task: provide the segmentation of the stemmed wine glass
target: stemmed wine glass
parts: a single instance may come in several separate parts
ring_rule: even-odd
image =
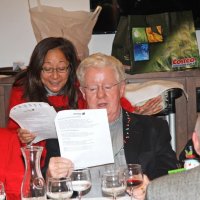
[[[55,179],[57,178],[48,178],[47,181],[47,196],[52,199],[55,200],[65,200],[69,199],[72,195],[73,194],[72,183],[70,178],[64,177],[66,178]]]
[[[112,195],[113,199],[114,200],[116,200],[117,196],[124,193],[126,189],[126,180],[124,174],[119,170],[108,170],[110,171],[106,171],[102,176],[102,182],[101,186],[102,188],[102,192],[108,195]]]
[[[125,170],[127,185],[127,190],[129,190],[131,195],[131,200],[133,199],[133,190],[136,188],[140,187],[142,185],[143,181],[143,174],[142,170],[141,165],[137,164],[128,164],[126,171]]]
[[[5,200],[6,199],[6,195],[5,190],[4,183],[0,181],[0,200]]]
[[[78,192],[78,199],[81,200],[82,196],[82,192],[88,190],[91,186],[91,177],[89,168],[83,168],[85,169],[81,169],[72,171],[71,177],[73,190]]]

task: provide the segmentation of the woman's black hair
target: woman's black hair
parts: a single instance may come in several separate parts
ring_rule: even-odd
[[[47,96],[47,92],[41,80],[41,75],[42,68],[44,61],[46,55],[49,50],[57,48],[61,50],[69,62],[68,79],[63,89],[64,96],[68,96],[69,101],[69,105],[65,106],[72,109],[77,107],[78,91],[76,74],[76,70],[79,63],[76,50],[72,43],[68,40],[64,38],[58,37],[50,37],[44,39],[37,44],[31,56],[29,64],[26,70],[18,74],[15,81],[14,86],[20,86],[24,88],[24,92],[23,96],[27,101],[36,102],[48,102]]]

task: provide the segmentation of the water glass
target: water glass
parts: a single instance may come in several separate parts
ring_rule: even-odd
[[[73,192],[71,179],[66,177],[64,178],[57,179],[55,178],[48,178],[47,181],[47,196],[52,199],[55,200],[65,200],[70,199],[71,195],[72,197]]]
[[[85,169],[74,170],[71,175],[72,184],[73,190],[78,192],[78,199],[81,200],[83,191],[87,191],[91,186],[91,177],[89,168],[85,168]]]
[[[113,200],[116,200],[117,196],[123,194],[125,192],[126,188],[126,180],[124,174],[119,170],[110,170],[105,172],[102,177],[102,183],[101,188],[102,186],[102,192],[107,195],[109,195],[113,197]]]
[[[4,183],[0,181],[0,200],[5,200],[6,199],[6,195],[5,190]]]

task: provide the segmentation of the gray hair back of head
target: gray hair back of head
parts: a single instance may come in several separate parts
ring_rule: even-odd
[[[125,80],[126,77],[124,67],[122,63],[119,60],[112,56],[103,54],[101,53],[96,53],[94,54],[93,54],[84,59],[79,65],[77,69],[77,77],[80,83],[80,85],[84,85],[85,72],[87,68],[101,68],[108,67],[112,68],[115,72],[117,81],[119,82]]]

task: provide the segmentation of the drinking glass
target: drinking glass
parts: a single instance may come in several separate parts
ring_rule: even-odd
[[[133,199],[133,193],[134,189],[140,187],[142,185],[143,181],[143,174],[142,170],[141,165],[137,164],[128,164],[126,171],[125,170],[127,185],[127,189],[130,191],[131,195],[131,200]]]
[[[84,191],[88,190],[91,186],[91,179],[90,170],[87,168],[83,168],[85,169],[74,170],[71,175],[72,184],[73,190],[78,192],[78,199],[81,200],[83,191]]]
[[[124,174],[119,170],[109,170],[111,171],[106,171],[102,176],[102,185],[101,183],[102,191],[103,193],[108,195],[112,195],[113,199],[114,200],[116,200],[118,195],[123,194],[125,192],[126,188],[126,180]]]
[[[71,195],[72,197],[73,192],[71,179],[66,177],[64,178],[57,179],[55,178],[48,178],[47,181],[47,196],[52,199],[55,200],[65,200],[70,199]]]
[[[5,190],[4,183],[0,181],[0,200],[5,200],[6,199],[6,195]]]

